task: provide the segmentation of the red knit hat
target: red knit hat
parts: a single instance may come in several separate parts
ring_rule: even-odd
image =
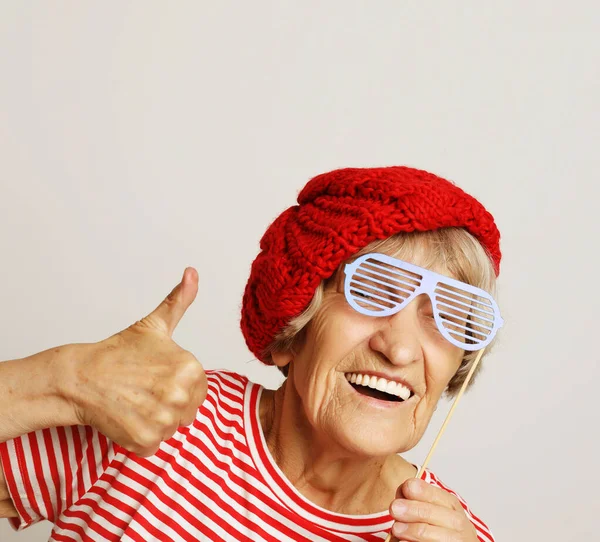
[[[385,239],[399,232],[426,231],[446,227],[463,227],[476,237],[488,253],[498,275],[501,256],[499,244],[500,235],[492,216],[478,201],[449,181],[425,171],[401,166],[374,168],[345,168],[318,175],[310,180],[298,196],[298,205],[289,208],[276,218],[259,242],[261,251],[253,262],[243,298],[241,326],[248,347],[259,360],[267,362],[263,352],[290,321],[305,310],[321,280],[330,277],[341,263],[375,240]]]

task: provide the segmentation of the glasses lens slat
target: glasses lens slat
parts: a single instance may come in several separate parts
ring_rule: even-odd
[[[467,333],[466,337],[473,338],[480,338],[480,340],[485,340],[489,336],[489,332],[482,332],[476,331],[470,327],[465,327],[446,320],[444,320],[443,323],[444,328],[450,331],[454,332]]]
[[[388,266],[377,265],[369,262],[364,262],[357,268],[380,274],[394,280],[400,280],[417,286],[422,282],[422,277],[405,271],[400,268],[395,268]]]
[[[381,296],[377,294],[374,288],[365,287],[365,285],[359,283],[351,282],[350,286],[351,288],[351,292],[358,294],[356,297],[360,299],[366,299],[360,295],[361,294],[374,301],[379,299],[380,303],[388,308],[391,308],[400,304],[399,302],[389,298],[389,296],[385,297]],[[385,291],[384,294],[388,294]]]
[[[368,260],[359,267],[372,270],[403,281],[418,287],[422,280],[422,276],[410,272],[404,269],[398,267],[382,264],[373,260]]]
[[[471,311],[465,310],[461,307],[457,307],[440,302],[435,305],[441,313],[444,307],[452,311],[447,314],[451,314],[450,315],[459,319],[464,319],[463,313],[465,315],[467,320],[472,321],[471,318],[476,318],[480,321],[482,325],[489,323],[492,328],[494,324],[493,318],[482,317],[478,315],[472,309]]]
[[[389,288],[393,288],[395,290],[399,290],[409,295],[415,291],[414,287],[393,281],[389,280],[385,281],[370,276],[363,273],[361,269],[359,269],[353,274],[353,279],[357,281],[357,278],[363,279],[375,282]]]
[[[436,293],[436,302],[445,302],[450,305],[454,307],[467,307],[469,312],[474,314],[478,314],[482,318],[491,317],[493,318],[495,314],[492,307],[491,310],[482,310],[478,307],[474,306],[471,304],[462,302],[452,298],[442,295]],[[476,303],[476,301],[472,299],[472,303]]]
[[[442,311],[438,311],[439,314],[442,320],[449,323],[468,331],[473,331],[483,333],[487,335],[492,332],[494,326],[483,326],[475,324],[469,319],[459,318],[452,314]]]
[[[405,297],[402,297],[394,292],[391,292],[368,283],[363,283],[352,281],[350,285],[356,288],[363,290],[366,294],[370,295],[374,295],[376,297],[381,296],[380,298],[395,305],[401,304],[404,301]]]
[[[486,335],[476,334],[482,337],[480,340],[472,335],[467,335],[457,330],[454,330],[450,328],[445,326],[445,331],[450,334],[460,337],[460,339],[464,339],[463,343],[466,344],[481,343],[489,337]]]
[[[469,337],[465,340],[464,336],[460,334],[453,332],[448,332],[448,336],[452,337],[460,346],[466,350],[474,350],[480,348],[479,344],[480,345],[486,341],[480,341],[476,340],[471,337]]]
[[[439,282],[435,289],[435,293],[441,296],[445,296],[459,302],[461,299],[467,301],[469,305],[475,303],[480,306],[479,310],[493,314],[494,310],[490,299],[469,292],[465,290],[460,290],[457,288],[447,286]]]
[[[358,304],[365,309],[371,310],[374,312],[380,312],[387,309],[392,307],[389,307],[384,304],[378,304],[373,301],[369,299],[364,298],[357,294],[357,290],[352,289],[350,292],[354,297],[354,301]]]

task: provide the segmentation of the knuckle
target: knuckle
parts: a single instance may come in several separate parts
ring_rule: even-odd
[[[188,351],[190,350],[181,349],[181,358],[185,365],[186,364],[193,365],[197,365],[200,363],[199,362],[192,352]]]
[[[181,420],[181,424],[184,426],[188,426],[192,424],[193,424],[196,419],[197,412],[197,408],[193,408],[195,409],[190,409],[182,416]]]
[[[418,494],[429,489],[429,484],[419,479],[415,479],[411,479],[407,481],[409,493],[410,492],[414,494]]]
[[[187,427],[193,424],[195,420],[195,415],[193,416],[187,416],[181,419],[181,426],[186,427]]]
[[[150,316],[145,316],[131,325],[128,329],[134,332],[138,332],[144,329],[153,329],[155,326]]]
[[[177,420],[176,420],[175,416],[171,410],[167,409],[161,409],[156,411],[153,417],[155,422],[161,427],[169,427],[175,424]]]
[[[162,439],[162,441],[166,441],[173,437],[177,432],[177,426],[180,424],[174,424],[176,425],[168,429],[170,430],[164,432]]]
[[[179,368],[179,373],[187,379],[197,380],[201,378],[204,374],[202,366],[198,360],[190,353],[186,351],[182,356],[180,370]]]
[[[139,450],[148,450],[157,448],[161,441],[160,437],[153,431],[146,430],[139,433],[135,440],[136,446]]]
[[[187,406],[190,400],[189,393],[180,387],[175,387],[169,391],[165,398],[167,403],[168,404],[173,406],[179,408]]]
[[[206,380],[206,376],[204,371],[202,367],[198,361],[195,361],[195,364],[191,370],[191,376],[192,380],[195,384],[199,384],[205,381]]]
[[[453,529],[458,530],[469,528],[470,522],[464,513],[459,512],[453,515],[452,524]]]
[[[189,405],[190,409],[190,413],[193,409],[194,416],[203,404],[206,398],[207,394],[207,386],[196,386],[192,393],[192,398]]]
[[[416,517],[420,520],[428,520],[430,517],[430,509],[426,506],[422,505],[418,505],[413,508],[413,512]]]
[[[177,302],[177,288],[175,288],[168,294],[164,300],[163,304],[170,306],[175,305]]]
[[[398,492],[400,497],[408,498],[414,496],[418,494],[421,487],[420,480],[414,479],[409,479],[404,482],[400,487]]]
[[[146,332],[150,331],[155,332],[157,331],[162,332],[166,331],[164,322],[163,322],[153,314],[150,314],[135,322],[130,328],[133,331],[142,332]]]
[[[139,450],[132,450],[140,457],[149,457],[155,455],[159,448],[158,444],[157,446],[142,448],[137,449]]]
[[[463,519],[462,522],[462,526],[457,529],[458,530],[462,529],[463,530],[472,534],[477,535],[477,531],[474,524],[471,521],[465,514]]]
[[[420,523],[416,523],[418,524],[414,524],[414,534],[418,539],[422,538],[426,539],[429,530],[427,525]]]

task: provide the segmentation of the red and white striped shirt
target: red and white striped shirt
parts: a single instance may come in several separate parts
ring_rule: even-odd
[[[393,522],[387,512],[359,516],[338,514],[316,506],[300,494],[279,469],[269,453],[259,421],[258,408],[262,387],[235,373],[220,371],[208,371],[208,395],[193,424],[179,429],[173,437],[162,443],[155,456],[140,458],[112,442],[89,426],[60,427],[40,430],[0,444],[0,456],[8,488],[19,517],[10,519],[12,526],[19,531],[45,518],[55,524],[50,539],[55,541],[120,540],[141,542],[160,541],[224,540],[249,541],[380,541],[386,537]],[[483,542],[494,541],[488,528],[457,495]],[[455,494],[427,469],[422,479]]]

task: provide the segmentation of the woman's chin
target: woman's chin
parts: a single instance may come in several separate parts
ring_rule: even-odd
[[[410,444],[406,439],[402,439],[397,435],[395,437],[384,436],[390,434],[379,431],[362,430],[345,436],[343,446],[345,448],[358,457],[383,457],[405,452],[414,447],[414,444]]]

